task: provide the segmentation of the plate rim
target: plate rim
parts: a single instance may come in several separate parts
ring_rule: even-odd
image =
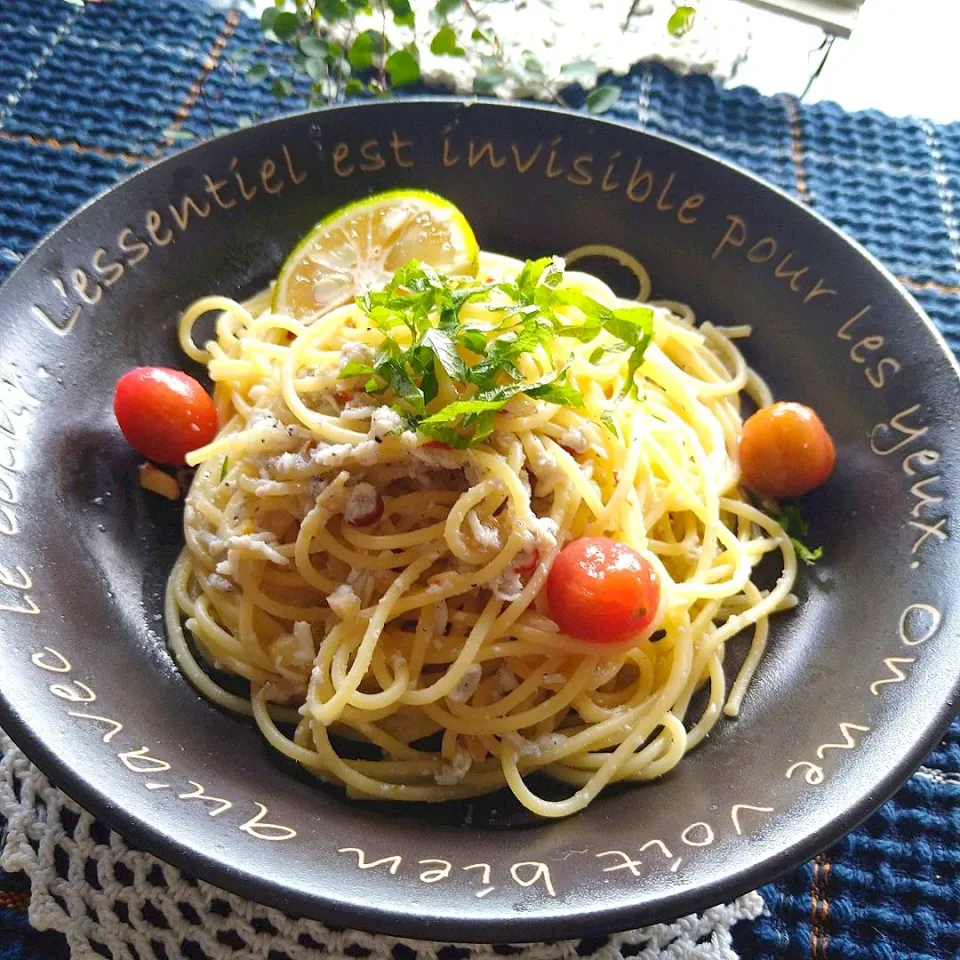
[[[812,832],[728,877],[666,894],[646,903],[531,916],[519,911],[497,920],[458,919],[453,913],[425,918],[394,904],[353,903],[291,889],[192,850],[184,840],[163,834],[157,827],[128,813],[35,735],[27,718],[0,695],[0,726],[23,753],[59,790],[117,833],[130,846],[149,853],[187,873],[241,897],[287,913],[388,936],[456,943],[525,943],[608,934],[675,918],[729,901],[772,880],[804,862],[855,829],[906,783],[950,726],[960,707],[960,676],[949,695],[910,750],[877,782],[876,789]],[[344,112],[388,112],[412,104],[445,109],[484,107],[519,113],[550,113],[579,123],[592,124],[658,141],[722,166],[788,202],[803,216],[811,217],[873,268],[927,329],[954,379],[960,383],[960,364],[942,334],[918,302],[877,257],[824,216],[794,196],[743,167],[694,144],[623,121],[544,104],[502,101],[487,97],[426,95],[407,96],[392,102],[368,101],[333,105],[283,114],[203,141],[154,160],[89,198],[40,239],[0,285],[0,297],[51,241],[104,198],[158,168],[219,143],[294,121]],[[480,937],[463,936],[470,927],[475,935],[479,924],[483,929]],[[294,902],[299,907],[312,906],[301,913],[289,913]]]

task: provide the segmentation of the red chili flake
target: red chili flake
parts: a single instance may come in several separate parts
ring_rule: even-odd
[[[537,567],[540,561],[540,554],[538,548],[534,548],[530,551],[529,558],[522,562],[514,562],[514,568],[518,573],[523,574],[532,573]]]
[[[380,520],[384,512],[385,506],[384,502],[381,496],[377,494],[374,504],[368,512],[358,515],[351,515],[348,517],[346,511],[344,516],[348,523],[356,527],[365,527],[374,525]]]

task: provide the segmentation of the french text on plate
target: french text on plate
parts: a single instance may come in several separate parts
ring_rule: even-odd
[[[243,811],[239,823],[234,823],[234,828],[256,839],[275,842],[292,840],[298,834],[293,828],[267,820],[269,808],[257,800],[234,801],[209,794],[202,783],[188,779],[184,781],[192,788],[187,791],[176,785],[180,779],[170,762],[154,754],[148,746],[140,745],[118,750],[115,755],[125,769],[141,778],[145,789],[152,791],[169,790],[180,802],[205,804],[208,816],[217,817],[232,810]],[[47,688],[53,696],[74,706],[66,712],[69,716],[88,723],[104,731],[102,741],[113,746],[112,740],[126,729],[122,721],[87,706],[99,700],[91,685],[75,677],[72,662],[54,647],[45,646],[31,655],[31,661],[38,669],[58,676]]]

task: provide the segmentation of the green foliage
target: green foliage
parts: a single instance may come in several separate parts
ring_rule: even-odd
[[[430,45],[431,52],[440,55],[465,56],[465,51],[458,43],[456,33],[453,28],[448,25],[443,25],[433,38]]]
[[[411,7],[409,0],[388,0],[388,5],[392,13],[395,23],[405,26],[414,26],[415,20],[415,16]]]
[[[298,17],[295,13],[279,11],[276,16],[272,18],[271,28],[274,35],[281,41],[288,40],[294,37],[299,31],[300,25],[300,21]]]
[[[619,98],[621,91],[619,87],[612,85],[604,85],[597,87],[590,91],[586,98],[585,102],[588,109],[591,113],[601,114],[607,111],[616,103]]]
[[[593,61],[586,60],[572,62],[563,66],[561,70],[561,78],[573,82],[578,82],[591,79],[596,71],[596,66]]]
[[[252,84],[256,84],[261,82],[269,76],[269,69],[267,64],[263,63],[259,63],[253,65],[248,68],[245,74],[246,80]]]
[[[802,514],[800,506],[794,502],[782,505],[779,520],[784,530],[790,538],[797,558],[807,565],[812,565],[824,555],[822,545],[812,549],[802,541],[809,533],[809,523]]]
[[[600,422],[618,439],[620,439],[620,434],[611,412],[608,410],[602,413],[600,417]]]
[[[289,79],[281,77],[275,79],[271,86],[271,92],[279,99],[290,96],[293,92],[293,84]]]
[[[668,32],[676,38],[682,37],[692,29],[694,22],[696,11],[694,7],[690,5],[681,5],[676,7],[669,19],[667,25]]]
[[[412,84],[420,78],[420,69],[418,57],[414,48],[395,51],[389,55],[385,62],[385,68],[390,84],[395,87]]]
[[[356,70],[363,70],[373,66],[374,48],[374,31],[367,31],[358,35],[351,46],[348,53],[348,61],[351,67]]]
[[[652,310],[645,307],[611,310],[577,290],[563,288],[563,271],[557,258],[547,257],[528,262],[513,282],[481,284],[462,278],[441,276],[432,268],[415,260],[402,267],[383,290],[362,294],[356,302],[385,337],[371,364],[350,363],[339,373],[342,379],[363,378],[365,390],[385,397],[420,435],[458,449],[477,444],[492,432],[495,414],[516,394],[566,406],[581,407],[585,399],[567,378],[567,367],[552,367],[550,350],[538,354],[538,362],[550,367],[536,380],[526,381],[518,368],[521,357],[564,337],[589,342],[606,331],[617,349],[631,351],[624,394],[637,392],[633,380],[652,334]],[[473,300],[488,304],[492,292],[498,295],[489,307],[498,318],[495,328],[460,319],[462,307]],[[438,398],[441,373],[456,385],[461,398],[427,414],[427,408]],[[409,332],[410,347],[402,348],[393,333],[403,327]],[[608,413],[600,421],[616,435],[616,426]],[[575,308],[578,323],[569,322],[570,307]]]
[[[560,90],[571,85],[592,83],[597,73],[596,63],[586,59],[565,65],[556,79],[547,76],[541,63],[530,51],[524,51],[517,62],[508,62],[502,43],[472,0],[434,0],[426,30],[423,23],[418,24],[410,0],[276,0],[261,15],[260,26],[263,39],[260,50],[238,49],[230,56],[233,65],[249,83],[266,85],[279,100],[294,93],[293,75],[305,76],[310,82],[308,104],[315,106],[366,93],[376,96],[387,95],[391,89],[413,84],[421,78],[420,52],[412,39],[397,50],[384,33],[388,18],[403,28],[419,27],[418,36],[435,56],[464,57],[467,53],[480,54],[481,63],[473,78],[473,91],[480,95],[492,94],[508,79],[566,106]],[[590,91],[585,98],[586,109],[599,115],[610,109],[620,96],[620,87],[606,83]],[[666,27],[676,37],[682,36],[694,26],[695,6],[676,5]],[[336,24],[348,41],[342,44],[331,39],[330,28]],[[374,15],[374,27],[361,30],[361,16]],[[270,67],[262,58],[270,47]],[[259,61],[251,62],[255,53],[261,54]]]

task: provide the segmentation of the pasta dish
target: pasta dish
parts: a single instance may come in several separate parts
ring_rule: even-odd
[[[609,783],[660,778],[706,737],[723,714],[735,717],[768,642],[771,615],[792,608],[798,555],[772,504],[747,492],[744,418],[773,404],[769,390],[737,349],[749,326],[714,326],[680,302],[648,302],[650,284],[638,263],[639,298],[624,300],[597,278],[550,256],[527,262],[480,250],[451,271],[405,256],[375,281],[343,294],[316,283],[306,310],[291,287],[278,304],[278,284],[242,303],[219,295],[198,300],[181,317],[180,338],[187,354],[207,367],[219,426],[211,440],[185,457],[197,469],[184,506],[185,547],[169,579],[166,613],[171,648],[190,681],[211,701],[253,718],[269,745],[354,797],[434,802],[476,796],[506,786],[530,811],[550,818],[583,810]],[[768,590],[755,580],[756,565],[772,554],[780,572]],[[213,312],[216,336],[201,345],[194,341],[197,320]],[[567,786],[560,800],[544,796],[538,771]],[[743,664],[729,682],[723,667],[735,637]],[[249,682],[249,695],[231,691],[228,674]]]

